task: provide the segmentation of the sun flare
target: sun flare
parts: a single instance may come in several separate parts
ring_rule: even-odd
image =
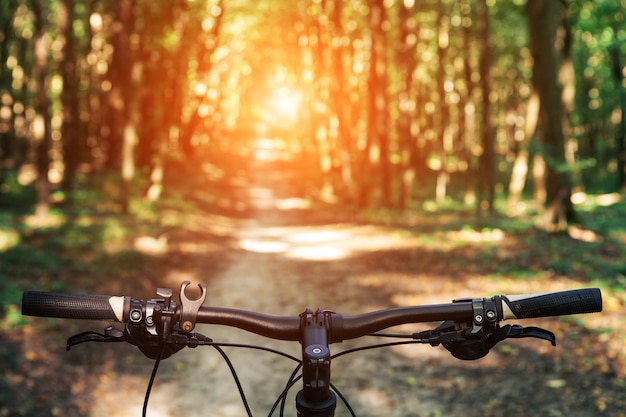
[[[275,90],[270,99],[270,106],[279,118],[284,118],[290,121],[294,121],[299,115],[301,102],[301,93],[287,86],[281,86]]]

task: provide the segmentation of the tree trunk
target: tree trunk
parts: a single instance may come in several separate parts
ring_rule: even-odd
[[[571,183],[570,172],[566,165],[565,154],[565,141],[563,129],[563,106],[561,94],[557,79],[558,67],[557,53],[555,46],[557,31],[564,12],[562,3],[555,1],[529,0],[527,4],[530,38],[530,49],[534,59],[533,72],[533,81],[540,98],[540,137],[544,159],[546,163],[546,197],[545,210],[540,219],[540,225],[550,231],[563,231],[574,217],[574,212],[571,200]]]
[[[38,143],[36,151],[38,178],[37,186],[38,198],[36,213],[37,217],[45,218],[48,214],[49,208],[50,185],[49,180],[51,132],[50,102],[48,96],[49,89],[48,74],[48,47],[45,34],[45,13],[41,0],[33,0],[32,4],[33,12],[35,16],[35,49],[34,53],[35,61],[35,78],[38,86],[37,90],[36,101],[37,118],[35,121],[35,137]]]
[[[620,190],[626,191],[626,88],[624,88],[624,74],[622,70],[623,66],[620,50],[620,42],[618,38],[618,27],[613,27],[613,43],[610,48],[610,52],[612,59],[612,72],[616,90],[618,95],[618,100],[619,112],[615,112],[620,116],[615,119],[615,138],[617,146],[617,162],[618,186]]]
[[[376,189],[374,179],[382,179],[381,170],[381,160],[389,155],[382,155],[381,142],[385,140],[381,134],[382,114],[384,110],[384,75],[385,67],[384,49],[380,46],[384,35],[382,24],[384,20],[384,6],[382,0],[374,0],[370,6],[370,31],[371,36],[370,63],[368,79],[367,128],[367,140],[362,159],[363,163],[359,172],[359,207],[367,207],[370,202],[371,192]]]
[[[4,183],[7,171],[14,167],[14,145],[15,135],[13,119],[14,113],[11,107],[15,99],[14,97],[8,97],[12,82],[12,72],[8,69],[7,62],[9,55],[9,46],[13,36],[13,18],[18,5],[17,0],[9,0],[5,9],[8,12],[6,16],[0,16],[0,92],[0,186]]]
[[[60,5],[59,25],[64,37],[63,58],[61,65],[61,73],[63,80],[62,102],[63,108],[63,123],[62,132],[64,165],[63,188],[70,191],[73,187],[77,167],[80,155],[80,133],[79,98],[75,38],[73,29],[74,15],[74,0],[64,0]]]
[[[474,53],[472,46],[474,43],[472,29],[473,25],[467,23],[463,24],[461,49],[463,52],[463,70],[462,75],[465,85],[465,90],[460,92],[460,99],[458,104],[459,112],[459,126],[461,145],[461,156],[467,163],[467,175],[464,175],[465,187],[465,191],[464,202],[469,206],[476,206],[476,190],[473,172],[474,168],[474,152],[476,137],[476,107],[473,97],[476,83],[472,78],[473,69],[471,59]],[[463,21],[471,22],[475,21],[472,15],[472,0],[463,0],[461,7],[463,15]]]
[[[196,52],[196,60],[201,66],[195,70],[200,74],[207,74],[211,71],[212,63],[211,58],[219,45],[218,39],[223,15],[223,0],[220,1],[217,7],[221,12],[215,16],[211,32],[205,36],[213,39],[210,42],[205,40],[205,45],[210,45],[210,47],[198,48]],[[199,110],[207,101],[207,95],[205,94],[197,100],[191,111],[191,116],[186,122],[182,123],[179,141],[182,151],[187,158],[192,158],[194,153],[194,148],[192,140],[198,128],[201,124],[202,120]],[[202,33],[201,21],[197,21],[197,25],[192,25],[192,18],[185,27],[183,35],[183,39],[193,40],[203,38],[198,34]],[[181,57],[182,61],[187,61],[185,57]]]
[[[574,108],[575,94],[575,71],[572,56],[573,35],[572,28],[565,10],[561,15],[562,30],[557,31],[560,35],[557,44],[562,45],[560,55],[562,60],[558,74],[558,80],[562,86],[561,101],[563,103],[562,120],[562,126],[564,142],[565,163],[571,167],[569,176],[570,190],[570,198],[574,184],[580,184],[580,176],[577,171],[573,169],[576,162],[576,153],[577,143],[571,138],[570,127],[570,116]]]
[[[339,186],[336,191],[344,201],[352,201],[354,190],[354,182],[352,168],[352,155],[353,155],[351,131],[349,127],[349,113],[350,105],[346,85],[343,67],[344,46],[340,43],[332,43],[332,93],[334,98],[332,103],[330,103],[337,120],[338,160],[340,176]],[[336,39],[340,39],[343,35],[343,29],[341,17],[342,11],[342,0],[334,0],[332,3],[332,9],[330,15],[330,20],[332,24],[332,36]]]
[[[535,90],[528,101],[525,123],[524,139],[519,144],[519,148],[513,166],[509,187],[509,192],[507,205],[510,214],[514,214],[517,210],[517,206],[521,200],[523,191],[527,180],[530,157],[529,147],[537,128],[539,112],[539,96]]]
[[[137,96],[133,87],[136,70],[135,65],[137,65],[130,40],[133,30],[133,0],[119,0],[116,4],[113,42],[114,48],[112,67],[113,74],[111,96],[114,121],[112,132],[118,132],[119,137],[111,136],[112,141],[117,141],[119,148],[119,155],[121,166],[121,176],[120,203],[122,211],[128,211],[129,205],[131,183],[135,174],[135,158],[134,153],[137,141],[136,126],[136,110],[134,104]]]
[[[480,62],[479,66],[482,97],[482,118],[481,125],[482,153],[480,157],[478,173],[479,173],[479,179],[478,183],[479,197],[477,200],[479,210],[483,210],[492,211],[495,197],[495,161],[494,132],[492,118],[492,111],[490,99],[492,78],[491,80],[491,58],[489,40],[489,14],[486,0],[480,0],[477,2],[480,42]]]
[[[449,125],[449,113],[446,101],[446,94],[444,85],[446,81],[445,67],[444,60],[449,43],[449,32],[448,25],[444,23],[446,12],[443,2],[439,2],[437,20],[437,51],[439,70],[437,74],[438,123],[436,128],[440,141],[438,145],[439,161],[439,168],[437,172],[436,191],[436,202],[440,204],[443,203],[447,194],[447,187],[449,180],[449,174],[447,168],[447,155],[452,149]]]
[[[377,40],[374,40],[379,50],[378,55],[378,65],[376,66],[377,78],[379,82],[378,91],[378,97],[376,101],[377,122],[376,127],[379,140],[380,155],[379,159],[380,169],[381,205],[389,209],[392,205],[392,193],[391,150],[390,123],[389,109],[388,76],[388,65],[389,65],[387,53],[388,47],[387,32],[384,28],[385,22],[388,22],[384,1],[380,1],[381,19],[381,25]]]
[[[398,8],[400,29],[400,39],[401,45],[398,51],[397,60],[400,66],[402,75],[402,83],[398,98],[399,116],[397,124],[397,128],[401,158],[401,183],[398,208],[406,209],[410,204],[414,182],[416,177],[416,167],[414,163],[416,150],[416,141],[412,131],[412,124],[415,105],[415,97],[413,85],[413,75],[416,65],[416,57],[415,50],[418,38],[415,34],[419,33],[418,22],[416,18],[417,7],[415,1],[411,4],[405,3],[400,4]]]

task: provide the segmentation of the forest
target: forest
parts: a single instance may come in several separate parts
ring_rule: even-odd
[[[23,291],[36,290],[154,297],[154,288],[177,288],[183,279],[208,283],[211,304],[288,316],[311,306],[355,314],[378,309],[449,301],[453,299],[598,287],[603,291],[603,313],[548,319],[534,323],[557,334],[557,348],[538,342],[506,341],[478,364],[452,360],[434,348],[392,348],[354,362],[342,359],[333,378],[353,402],[359,416],[383,415],[392,417],[625,416],[626,357],[626,0],[0,0],[0,416],[89,417],[139,414],[151,365],[138,351],[97,344],[64,351],[66,338],[85,329],[85,323],[22,316],[20,306]],[[229,373],[208,355],[195,353],[165,362],[154,389],[156,415],[245,416]],[[236,355],[255,415],[264,414],[285,384],[273,376],[289,371],[275,360],[247,353]],[[209,336],[239,343],[247,336],[217,330]],[[354,415],[340,408],[337,416]]]
[[[353,207],[411,209],[433,200],[437,205],[451,199],[485,211],[493,211],[498,200],[505,203],[498,209],[510,214],[532,207],[546,229],[559,230],[577,219],[571,201],[588,193],[616,192],[624,188],[625,159],[626,39],[623,2],[616,0],[590,1],[384,1],[301,0],[292,2],[200,1],[37,1],[6,0],[2,2],[0,66],[0,180],[3,190],[13,186],[37,186],[39,210],[45,212],[51,201],[66,199],[88,179],[110,175],[120,209],[127,210],[132,197],[157,199],[162,192],[169,192],[163,180],[185,166],[190,176],[203,175],[225,185],[252,159],[263,154],[274,171],[288,170],[298,177],[305,197]]]

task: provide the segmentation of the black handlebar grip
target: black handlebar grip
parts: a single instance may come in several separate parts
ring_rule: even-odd
[[[93,320],[102,320],[123,322],[127,322],[130,308],[130,297],[98,295],[80,295],[33,291],[27,291],[23,293],[22,302],[22,314],[32,316],[78,319]]]
[[[566,315],[588,313],[593,313],[602,311],[602,300],[600,288],[587,288],[585,289],[580,289],[556,292],[523,295],[501,296],[503,311],[503,319],[519,319]]]

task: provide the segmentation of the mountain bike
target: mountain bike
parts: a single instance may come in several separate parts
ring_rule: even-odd
[[[278,410],[280,416],[284,416],[287,393],[301,380],[301,386],[295,397],[297,417],[333,417],[339,397],[351,415],[355,413],[348,400],[331,381],[331,361],[340,356],[369,349],[416,343],[443,346],[457,359],[474,360],[484,357],[497,343],[510,338],[538,338],[556,345],[556,337],[552,332],[538,327],[523,327],[517,324],[500,325],[503,320],[534,318],[598,312],[602,311],[602,296],[598,287],[546,293],[454,300],[450,303],[391,308],[353,316],[345,316],[333,311],[307,309],[296,316],[273,316],[245,310],[204,306],[208,286],[200,282],[200,296],[192,300],[185,291],[191,282],[183,281],[176,301],[170,288],[156,289],[157,298],[144,301],[125,296],[88,295],[27,291],[23,293],[22,315],[74,319],[104,320],[122,323],[124,327],[107,326],[103,332],[89,331],[74,335],[67,340],[66,350],[85,342],[126,342],[138,347],[145,356],[155,361],[146,392],[142,415],[146,415],[148,401],[160,362],[186,347],[210,346],[216,349],[225,360],[232,374],[248,416],[252,414],[237,373],[223,347],[239,347],[268,351],[288,358],[298,363],[269,412],[270,417]],[[301,358],[280,351],[262,346],[220,342],[193,331],[199,323],[234,327],[272,339],[299,342],[301,346]],[[387,342],[361,346],[331,355],[329,345],[365,336],[395,339]],[[435,329],[409,334],[385,333],[389,329],[403,324],[441,322]]]

